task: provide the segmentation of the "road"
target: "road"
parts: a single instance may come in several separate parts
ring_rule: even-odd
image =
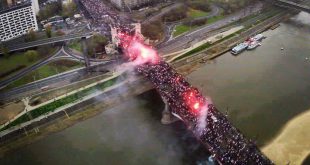
[[[56,57],[62,56],[61,55],[61,49],[57,49],[59,50],[53,55],[46,58],[31,66],[27,68],[22,70],[16,74],[15,74],[7,79],[4,80],[0,82],[0,89],[4,88],[5,87],[11,83],[12,82],[17,80],[34,70],[50,62],[50,60]]]
[[[88,77],[95,76],[102,73],[103,69],[110,70],[116,65],[112,62],[108,62],[108,61],[105,63],[101,63],[93,66],[89,69],[88,69],[84,67],[80,68],[70,71],[66,72],[53,76],[31,83],[13,89],[5,92],[1,92],[0,95],[0,101],[5,102],[21,99],[22,97],[29,96],[36,93],[37,92],[41,92],[41,88],[45,86],[49,86],[49,89],[51,89],[68,84],[69,84],[76,81],[82,80]],[[89,70],[99,70],[99,72],[89,72]]]
[[[75,34],[69,34],[62,36],[55,37],[39,40],[34,41],[16,45],[10,44],[12,45],[7,45],[7,49],[8,48],[10,52],[15,51],[26,49],[39,46],[61,42],[70,40],[75,39],[79,39],[83,37],[89,37],[93,35],[92,33],[79,33]],[[1,55],[1,51],[0,53]]]
[[[158,49],[159,47],[159,52],[162,54],[168,54],[185,48],[188,44],[189,43],[193,44],[198,42],[200,41],[207,36],[207,34],[213,30],[215,30],[225,26],[235,21],[250,15],[258,12],[262,9],[263,5],[263,4],[259,2],[255,4],[247,7],[220,20],[216,22],[200,28],[194,31],[189,32],[183,35],[177,37],[157,46]]]
[[[173,32],[175,27],[176,26],[182,23],[187,20],[181,20],[179,21],[168,23],[165,24],[166,28],[165,26],[165,38],[162,42],[164,43],[170,40],[172,40],[173,36]],[[201,17],[193,19],[193,21],[198,20],[211,18],[216,16],[220,14],[220,8],[216,5],[212,4],[211,6],[211,10],[209,14],[206,16]]]

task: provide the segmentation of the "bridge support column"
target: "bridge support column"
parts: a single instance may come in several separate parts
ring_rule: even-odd
[[[167,125],[175,122],[179,120],[179,119],[172,115],[172,114],[169,109],[169,105],[167,101],[163,98],[164,104],[165,102],[165,107],[162,113],[162,117],[161,122],[162,124]]]
[[[88,51],[86,41],[86,37],[82,37],[81,40],[83,52],[84,59],[86,68],[87,68],[91,65],[90,64],[88,57]]]

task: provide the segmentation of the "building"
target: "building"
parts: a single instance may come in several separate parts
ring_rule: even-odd
[[[145,5],[149,4],[154,3],[162,2],[164,0],[110,0],[111,3],[115,5],[115,6],[121,10],[128,10],[128,9],[130,10],[134,8],[138,8]]]
[[[10,6],[13,4],[12,0],[7,0],[7,5]]]
[[[23,2],[16,4],[13,5],[7,8],[0,10],[0,41],[6,41],[22,35],[27,34],[30,29],[37,30],[38,30],[37,22],[34,8],[31,2],[32,1],[23,1]]]
[[[36,15],[38,14],[40,9],[39,8],[39,4],[38,0],[31,0],[32,4],[34,10]]]

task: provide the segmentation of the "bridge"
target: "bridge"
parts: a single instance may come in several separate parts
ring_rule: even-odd
[[[171,113],[181,119],[194,134],[201,143],[203,143],[212,154],[214,159],[218,161],[221,164],[261,164],[268,165],[272,163],[257,147],[253,141],[247,140],[243,134],[229,122],[225,115],[219,112],[212,103],[205,104],[207,101],[197,89],[193,87],[179,74],[165,62],[162,61],[157,64],[139,66],[138,71],[141,73],[151,81],[159,93],[168,104],[170,108]]]
[[[303,11],[310,13],[310,7],[306,5],[300,4],[292,1],[286,0],[274,0],[275,5],[282,7],[285,7],[292,8]]]
[[[196,137],[211,153],[213,158],[220,164],[238,164],[242,165],[253,164],[261,164],[268,165],[273,164],[258,148],[253,141],[249,140],[236,128],[230,123],[226,116],[217,110],[210,100],[203,96],[199,90],[188,83],[183,76],[179,74],[166,62],[162,60],[154,49],[146,45],[136,36],[131,36],[125,33],[119,33],[118,36],[120,39],[122,48],[124,53],[133,64],[136,70],[150,81],[163,99],[171,114],[182,120],[187,127]],[[164,113],[167,113],[165,108]]]
[[[82,34],[80,33],[76,33],[74,34],[69,34],[61,36],[44,39],[40,40],[35,40],[37,41],[30,42],[14,45],[7,45],[8,50],[9,48],[9,52],[10,52],[27,49],[39,46],[56,43],[59,42],[67,41],[75,39],[88,38],[92,36],[94,34],[90,33],[86,33]],[[1,52],[0,52],[1,55],[3,53]]]

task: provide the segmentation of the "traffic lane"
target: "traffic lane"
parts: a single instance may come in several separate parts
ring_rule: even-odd
[[[78,81],[84,77],[87,76],[92,76],[88,74],[91,73],[85,68],[82,69],[74,72],[71,72],[50,78],[45,79],[38,82],[29,84],[24,86],[15,88],[7,92],[3,93],[0,94],[0,100],[11,100],[18,99],[21,97],[25,96],[29,96],[29,93],[35,92],[36,90],[46,86],[50,86],[50,90],[51,89],[58,87],[57,83],[62,82],[66,84],[69,84],[73,82]],[[102,74],[103,70],[107,71],[111,71],[115,69],[116,65],[116,63],[112,62],[113,63],[103,64],[99,64],[99,65],[92,68],[92,70],[97,71],[100,73],[96,72],[92,72],[95,76],[98,74]],[[52,85],[55,84],[56,82],[56,85]]]
[[[176,50],[177,49],[183,49],[184,45],[188,43],[193,41],[193,39],[199,39],[203,37],[204,38],[206,34],[206,33],[224,26],[230,24],[232,20],[237,20],[247,16],[253,13],[255,13],[262,9],[262,5],[263,4],[259,3],[253,7],[249,7],[236,13],[226,17],[210,25],[205,26],[201,28],[189,33],[175,38],[162,45],[161,49],[159,51],[164,54],[166,53],[170,53]],[[253,10],[248,10],[251,9]]]

